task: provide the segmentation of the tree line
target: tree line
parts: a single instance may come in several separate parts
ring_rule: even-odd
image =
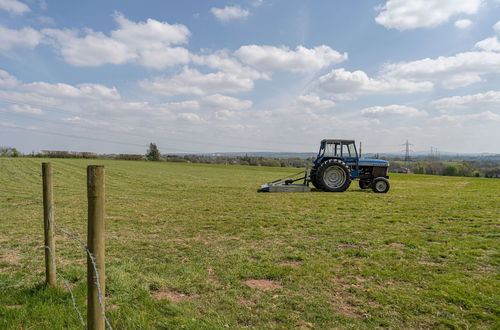
[[[390,166],[390,171],[395,172],[404,173],[408,169],[410,173],[420,174],[450,176],[473,177],[500,178],[500,166],[498,162],[473,160],[451,161],[425,160],[420,160],[418,161],[407,162],[397,161],[391,161]]]

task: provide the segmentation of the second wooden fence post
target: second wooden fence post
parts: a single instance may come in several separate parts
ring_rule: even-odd
[[[54,230],[54,212],[53,193],[52,170],[52,163],[42,163],[43,196],[44,229],[44,241],[46,277],[46,283],[50,286],[56,286],[56,272],[55,253]]]
[[[105,329],[104,311],[105,305],[105,268],[104,253],[105,249],[104,232],[104,208],[105,204],[104,187],[104,166],[88,166],[87,171],[88,218],[88,240],[87,244],[90,252],[94,257],[93,261],[88,255],[87,258],[87,323],[88,329]]]

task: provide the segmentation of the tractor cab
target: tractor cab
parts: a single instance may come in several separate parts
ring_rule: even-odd
[[[320,144],[320,148],[316,159],[314,162],[315,165],[319,165],[325,160],[334,158],[341,159],[349,166],[357,166],[359,158],[354,140],[332,139],[323,139]]]

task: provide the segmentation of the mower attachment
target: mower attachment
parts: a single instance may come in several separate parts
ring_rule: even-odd
[[[262,185],[258,192],[310,192],[311,190],[309,186],[309,170],[307,167],[306,170],[291,175]],[[302,181],[302,183],[296,183],[294,182]]]

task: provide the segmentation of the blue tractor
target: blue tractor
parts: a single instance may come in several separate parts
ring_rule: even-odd
[[[363,159],[359,157],[354,140],[336,139],[323,139],[321,143],[318,155],[314,161],[312,168],[292,175],[288,177],[264,184],[259,191],[266,192],[301,192],[310,191],[309,182],[318,190],[333,192],[342,192],[348,189],[353,179],[359,179],[359,188],[364,189],[370,188],[377,193],[387,193],[390,188],[387,173],[389,165],[388,161],[377,159]],[[300,180],[303,183],[297,184]]]
[[[334,139],[323,139],[321,143],[318,155],[314,162],[309,174],[309,180],[317,189],[334,192],[341,192],[347,190],[353,179],[359,179],[359,185],[361,189],[371,188],[375,193],[385,193],[389,191],[390,185],[388,179],[387,172],[389,165],[388,161],[377,159],[365,159],[359,158],[354,140]]]

